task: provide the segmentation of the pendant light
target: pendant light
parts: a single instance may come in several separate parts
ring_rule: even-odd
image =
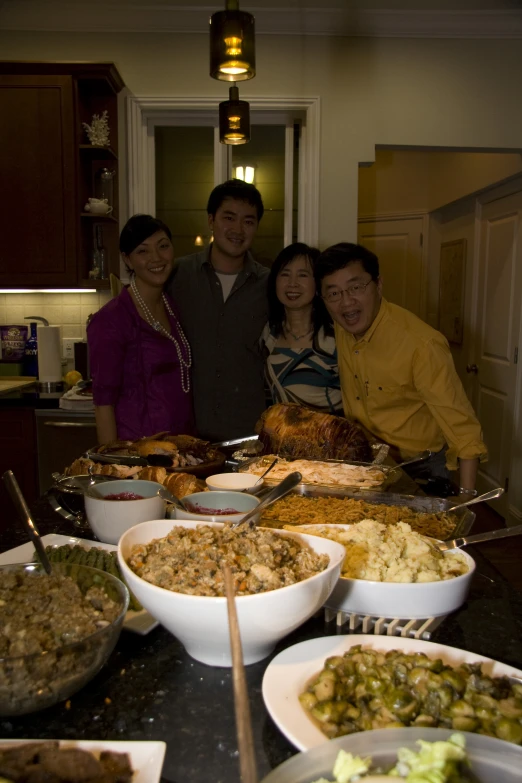
[[[239,100],[239,92],[237,86],[235,84],[229,88],[229,100],[219,103],[219,124],[220,142],[225,144],[234,145],[244,144],[250,141],[250,115],[248,102]]]
[[[210,77],[220,80],[236,82],[250,79],[255,76],[255,23],[253,15],[239,10],[239,0],[226,0],[226,10],[214,13],[210,20]]]

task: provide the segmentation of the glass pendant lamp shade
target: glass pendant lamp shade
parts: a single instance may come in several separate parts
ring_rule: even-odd
[[[226,144],[237,145],[246,143],[250,141],[250,115],[248,102],[239,100],[239,93],[238,89],[235,85],[229,88],[229,100],[219,103],[219,120],[220,142]]]
[[[237,0],[227,0],[225,11],[217,12],[212,15],[210,21],[210,77],[220,80],[236,82],[250,79],[255,76],[255,24],[254,17],[249,13],[240,11]]]

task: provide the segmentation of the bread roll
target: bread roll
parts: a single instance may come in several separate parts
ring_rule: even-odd
[[[65,469],[64,474],[67,476],[89,475],[89,468],[95,464],[91,459],[80,458],[75,460],[69,467]]]
[[[177,497],[181,498],[193,493],[203,491],[206,489],[206,484],[191,474],[183,473],[172,473],[168,475],[163,483],[170,492]]]
[[[153,481],[158,483],[163,484],[167,475],[165,468],[161,467],[145,467],[137,474],[136,478],[146,480]]]

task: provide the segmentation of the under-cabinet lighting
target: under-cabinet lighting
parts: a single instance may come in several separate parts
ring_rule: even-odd
[[[23,294],[32,293],[75,293],[73,294],[82,293],[97,293],[97,289],[78,288],[72,289],[21,289],[8,288],[6,289],[0,289],[0,293],[25,293]]]

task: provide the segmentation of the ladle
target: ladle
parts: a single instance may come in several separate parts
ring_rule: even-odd
[[[248,512],[237,522],[232,523],[231,527],[235,527],[241,524],[248,523],[251,527],[255,524],[253,520],[257,515],[261,511],[285,495],[301,482],[302,478],[302,474],[296,471],[287,476],[267,494],[259,504],[255,508]]]
[[[47,574],[52,574],[52,567],[47,555],[37,528],[32,518],[24,497],[12,471],[8,470],[3,475],[3,480],[20,517],[26,531],[29,535],[33,542],[39,558]]]
[[[449,508],[446,513],[448,512],[455,511],[461,508],[469,506],[476,503],[483,502],[496,498],[500,496],[505,492],[504,488],[499,487],[483,494],[461,503],[455,505]]]

